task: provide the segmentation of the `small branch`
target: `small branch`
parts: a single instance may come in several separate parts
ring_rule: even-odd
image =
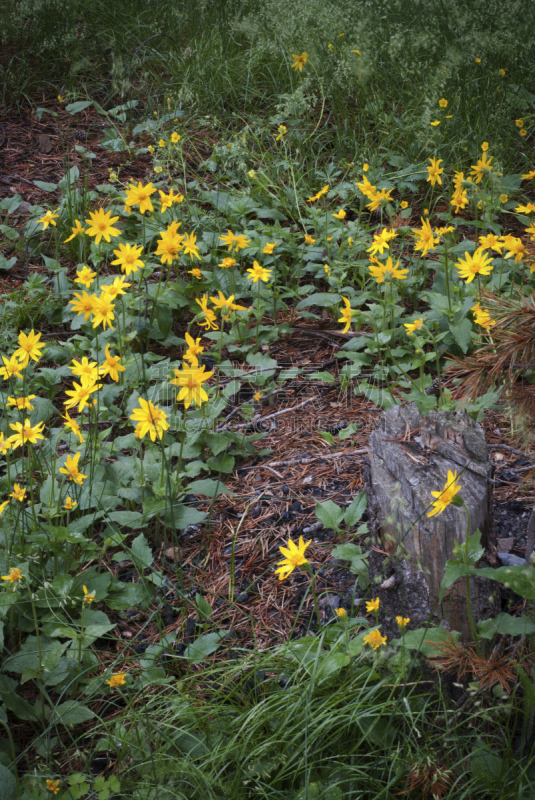
[[[344,451],[332,454],[322,454],[315,456],[298,456],[293,459],[274,462],[268,465],[262,463],[244,467],[240,467],[240,469],[253,469],[271,467],[287,466],[296,464],[297,465],[304,465],[316,460],[340,458],[358,455],[363,455],[368,453],[368,448],[358,449],[359,450]]]
[[[527,459],[533,461],[532,457],[528,454],[524,452],[507,445],[499,444],[494,444],[488,445],[488,449],[497,450],[504,450],[512,453],[516,455]]]

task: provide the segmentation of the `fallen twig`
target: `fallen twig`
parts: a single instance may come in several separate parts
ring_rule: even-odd
[[[304,465],[316,460],[339,458],[350,456],[368,454],[368,447],[356,450],[344,451],[332,454],[322,454],[315,456],[298,456],[293,459],[274,462],[267,464],[262,463],[255,465],[240,467],[240,470],[249,469],[253,469],[265,467],[286,466],[295,464],[298,465]]]

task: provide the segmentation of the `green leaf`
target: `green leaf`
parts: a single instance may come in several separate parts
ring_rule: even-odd
[[[207,461],[207,464],[211,470],[216,472],[229,473],[234,469],[235,460],[234,456],[227,454],[222,454],[214,457],[210,457]]]
[[[455,642],[459,641],[461,634],[456,631],[449,631],[440,627],[432,628],[423,628],[407,631],[401,638],[391,640],[391,645],[403,646],[410,650],[416,650],[420,652],[425,656],[435,655],[439,655],[440,651],[435,648],[434,644],[448,642],[450,634]]]
[[[74,700],[68,700],[53,710],[51,722],[55,724],[59,723],[65,726],[71,727],[77,724],[82,723],[94,718],[95,714],[86,706]]]
[[[319,521],[328,529],[339,530],[342,521],[344,516],[344,511],[337,504],[329,500],[322,503],[316,503],[315,513]]]
[[[321,381],[325,383],[335,383],[335,379],[332,373],[325,371],[321,371],[319,372],[314,372],[306,377],[310,380],[317,380]]]
[[[513,591],[517,594],[527,599],[535,599],[535,569],[531,566],[517,565],[519,566],[506,567],[506,566],[495,569],[489,568],[484,568],[477,570],[475,574],[497,581]]]
[[[142,572],[151,566],[153,562],[152,552],[143,533],[140,535],[134,539],[131,545],[131,555],[138,572]]]
[[[2,698],[7,708],[21,720],[32,722],[38,720],[40,715],[37,714],[35,706],[33,706],[26,700],[13,692],[2,696]],[[41,705],[39,701],[39,711],[41,707]]]
[[[0,270],[9,270],[17,263],[17,259],[15,256],[9,259],[10,260],[6,259],[4,255],[0,253]]]
[[[500,756],[493,752],[489,745],[485,745],[481,746],[482,742],[479,747],[474,748],[471,754],[470,762],[472,774],[474,778],[488,785],[497,786],[496,782],[499,781],[503,768],[503,762]]]
[[[360,520],[367,507],[367,501],[366,492],[362,491],[359,495],[357,495],[346,509],[344,515],[344,521],[348,527],[354,527]]]
[[[90,106],[93,105],[93,101],[78,101],[68,104],[64,109],[72,115],[80,112],[84,110]]]
[[[495,619],[489,619],[479,622],[477,626],[479,634],[483,639],[490,639],[496,634],[506,634],[512,636],[517,636],[530,634],[535,632],[535,623],[527,617],[513,617],[506,613],[500,613]]]
[[[113,610],[125,610],[142,604],[147,605],[151,602],[154,592],[154,587],[146,586],[140,583],[138,584],[127,583],[129,584],[118,583],[119,589],[112,592],[106,600],[106,605]]]
[[[147,525],[143,521],[144,517],[140,512],[127,510],[123,510],[121,511],[113,511],[108,513],[108,519],[122,526],[126,526],[131,528],[138,529]]]
[[[13,773],[7,766],[0,764],[0,797],[4,800],[17,800],[19,794],[16,779]]]
[[[314,293],[299,302],[296,307],[296,311],[300,311],[302,309],[312,305],[323,307],[330,307],[339,304],[341,301],[341,296],[336,293]]]
[[[171,331],[173,323],[173,318],[172,309],[162,303],[158,303],[156,311],[156,317],[157,325],[164,337],[167,337]]]
[[[471,323],[467,318],[456,324],[450,324],[450,330],[456,342],[461,349],[463,353],[467,352],[472,336],[472,327]]]
[[[35,186],[36,186],[44,191],[49,192],[54,192],[58,188],[56,184],[42,181],[38,180],[34,180],[33,182]]]
[[[319,432],[323,439],[329,443],[330,445],[334,445],[334,437],[330,432],[326,431],[319,431]]]
[[[356,423],[351,423],[339,432],[338,437],[340,441],[342,441],[349,438],[357,432],[360,426]]]
[[[208,602],[201,594],[197,593],[195,597],[196,606],[201,616],[202,616],[206,619],[210,619],[212,612],[212,608]]]
[[[233,494],[232,492],[223,482],[210,479],[204,479],[200,480],[194,481],[187,486],[187,490],[188,494],[197,495],[203,495],[209,497],[214,497],[223,494]]]
[[[197,638],[194,643],[188,645],[184,653],[184,658],[188,659],[193,664],[198,663],[206,658],[218,649],[222,639],[228,634],[228,631],[220,630],[222,631],[205,634]]]
[[[441,603],[448,588],[457,580],[462,577],[476,573],[475,567],[470,564],[466,565],[456,559],[451,559],[447,561],[443,578],[440,586],[439,603]]]

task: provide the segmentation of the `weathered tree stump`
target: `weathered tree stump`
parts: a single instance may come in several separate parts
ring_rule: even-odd
[[[457,471],[461,490],[460,495],[470,510],[472,535],[478,528],[482,535],[482,544],[486,545],[491,529],[491,485],[489,481],[491,468],[487,458],[487,448],[482,428],[464,413],[434,412],[421,416],[415,403],[402,407],[395,407],[382,414],[369,442],[372,493],[383,547],[393,558],[398,579],[400,610],[416,624],[425,624],[429,618],[461,633],[465,641],[472,638],[466,610],[465,581],[458,580],[439,604],[439,592],[446,562],[452,555],[455,541],[465,542],[467,519],[464,509],[450,505],[441,514],[428,518],[427,513],[433,500],[431,491],[441,491],[446,483],[448,470]],[[488,583],[474,580],[470,585],[474,618],[485,618],[493,605]]]

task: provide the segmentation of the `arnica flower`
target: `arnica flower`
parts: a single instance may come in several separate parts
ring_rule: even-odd
[[[227,233],[219,237],[219,241],[228,246],[228,252],[237,251],[241,249],[245,249],[251,242],[245,235],[241,234],[235,235],[231,231],[227,229]]]
[[[76,272],[76,277],[74,280],[74,282],[84,286],[85,288],[89,288],[98,274],[94,271],[93,271],[88,267],[84,265],[81,269]]]
[[[203,402],[207,402],[209,399],[203,384],[213,376],[213,372],[205,372],[204,364],[201,368],[194,366],[188,366],[184,363],[182,371],[174,369],[175,378],[171,379],[169,383],[181,387],[177,397],[177,402],[183,402],[186,409],[194,402],[197,406],[201,406]]]
[[[100,377],[104,377],[108,374],[114,382],[119,382],[119,372],[125,372],[125,367],[120,362],[120,356],[112,356],[110,352],[110,345],[107,343],[105,350],[105,360],[99,368]]]
[[[475,323],[479,325],[488,331],[492,326],[496,325],[496,321],[491,319],[490,314],[487,309],[480,308],[474,311],[475,319]]]
[[[88,357],[83,357],[81,363],[73,358],[72,364],[69,368],[73,375],[88,379],[90,383],[97,380],[99,372],[98,371],[97,362],[89,362]]]
[[[366,251],[372,253],[372,255],[376,255],[377,253],[382,254],[384,250],[389,248],[389,242],[398,235],[392,230],[385,228],[381,232],[380,234],[374,234],[374,241]]]
[[[179,134],[176,131],[171,134],[171,141],[174,145],[175,144],[179,142],[181,138]]]
[[[57,212],[53,212],[48,210],[43,217],[37,221],[43,225],[42,230],[47,229],[49,225],[56,227],[56,223],[54,220],[59,216]]]
[[[466,191],[456,191],[451,199],[450,203],[455,209],[456,213],[465,208],[468,204],[468,197]]]
[[[32,411],[35,407],[31,404],[31,400],[37,396],[32,394],[24,397],[20,397],[16,398],[8,396],[6,404],[6,407],[16,406],[19,411],[25,410]]]
[[[410,622],[410,618],[405,618],[401,616],[396,616],[396,621],[398,625],[399,628],[403,631],[405,628]]]
[[[46,782],[46,786],[47,790],[55,795],[59,792],[60,788],[60,780],[55,780],[47,779]]]
[[[431,126],[436,127],[440,125],[440,120],[436,120],[434,121],[430,122]]]
[[[403,323],[406,330],[407,335],[411,335],[421,328],[423,324],[423,316],[411,323]]]
[[[80,443],[83,443],[85,441],[82,435],[78,422],[70,417],[70,416],[67,410],[66,413],[62,418],[66,420],[63,426],[67,428],[78,437]]]
[[[297,71],[301,72],[308,59],[308,53],[304,51],[301,55],[291,54],[294,62],[291,66],[291,68]]]
[[[194,258],[201,259],[201,257],[199,254],[198,247],[196,244],[196,235],[193,233],[185,235],[183,243],[183,250],[185,255],[189,255],[191,260]]]
[[[126,294],[126,289],[130,288],[131,284],[125,282],[126,280],[125,276],[117,276],[111,285],[101,285],[101,298],[105,293],[111,300],[115,300],[117,296]]]
[[[113,312],[114,306],[111,295],[103,289],[100,296],[95,300],[93,313],[94,317],[92,322],[93,328],[95,328],[102,324],[104,331],[108,325],[112,331],[114,326],[111,324],[115,318]]]
[[[367,199],[372,199],[375,194],[377,187],[371,184],[365,174],[361,183],[355,181],[358,188],[363,196],[369,198]]]
[[[399,269],[399,259],[394,267],[392,259],[389,255],[385,264],[380,263],[369,265],[370,274],[376,279],[376,283],[390,282],[391,279],[395,279],[402,280],[406,279],[409,273],[409,269]]]
[[[489,147],[489,143],[486,141],[484,141],[481,146],[481,150],[484,152],[486,152],[487,151]]]
[[[263,393],[259,392],[258,392],[253,395],[253,399],[258,403],[263,396]]]
[[[0,376],[7,380],[11,377],[15,376],[22,379],[22,375],[21,370],[24,369],[24,366],[14,355],[9,359],[2,355],[2,359],[4,366],[0,368]]]
[[[330,276],[331,274],[331,270],[329,266],[330,265],[325,264],[324,266],[324,270],[327,276]]]
[[[335,609],[335,613],[340,620],[345,621],[346,621],[348,616],[347,612],[344,608],[340,607],[340,608]]]
[[[192,367],[198,367],[198,356],[201,355],[205,348],[200,345],[201,338],[193,339],[190,334],[186,332],[185,337],[188,348],[183,357],[185,361],[189,362]]]
[[[535,179],[535,169],[528,172],[529,173],[522,174],[522,179],[525,180],[532,180],[534,177]]]
[[[83,381],[79,384],[73,382],[73,390],[66,390],[65,394],[71,398],[64,402],[65,409],[69,409],[78,406],[78,411],[82,412],[85,407],[90,401],[90,395],[99,390],[102,386],[102,384],[91,383]]]
[[[373,612],[377,612],[379,609],[380,604],[380,600],[379,597],[376,598],[366,602],[366,611],[369,613]]]
[[[135,206],[139,206],[140,213],[143,214],[147,211],[152,212],[154,209],[150,197],[156,190],[152,183],[147,183],[144,187],[140,181],[137,186],[133,183],[130,184],[126,194],[125,204],[129,209]]]
[[[94,312],[96,303],[98,299],[95,294],[90,295],[84,290],[81,295],[76,293],[74,295],[75,300],[70,300],[69,302],[72,306],[73,312],[79,315],[84,314],[84,321],[87,322],[90,317]]]
[[[408,208],[409,205],[407,201],[401,201],[400,206],[401,209],[403,210],[407,208]]]
[[[278,243],[278,241],[276,241],[272,243],[268,242],[266,243],[263,249],[263,254],[269,255],[273,254],[274,249]]]
[[[376,630],[371,631],[368,635],[363,638],[363,643],[369,645],[373,650],[377,650],[380,646],[385,646],[387,642],[387,637],[381,635],[380,631],[376,629]]]
[[[442,108],[447,108],[448,104],[448,100],[444,98],[441,98],[439,101],[439,106]]]
[[[81,453],[79,452],[73,457],[68,453],[64,466],[59,469],[59,472],[66,475],[71,480],[79,485],[81,485],[88,476],[79,472],[78,465]]]
[[[107,682],[111,688],[116,688],[119,686],[126,684],[125,678],[127,673],[122,672],[118,672],[111,675],[110,679],[106,680],[106,684]]]
[[[83,601],[89,605],[95,600],[95,592],[89,593],[85,585],[81,588],[83,588],[84,596]]]
[[[224,257],[221,262],[219,262],[218,266],[225,269],[228,269],[232,267],[237,263],[235,259],[228,257]]]
[[[118,216],[112,217],[110,211],[106,212],[101,208],[96,212],[89,212],[90,219],[85,220],[90,226],[85,232],[90,236],[95,237],[95,244],[99,244],[103,237],[109,244],[112,236],[115,237],[119,236],[121,232],[119,229],[113,227],[113,225],[119,218]]]
[[[527,130],[523,128],[519,132],[520,136],[525,137],[527,134]]]
[[[379,208],[379,206],[384,204],[392,200],[391,194],[395,189],[386,190],[386,188],[382,188],[379,192],[375,192],[373,196],[369,198],[371,202],[366,204],[366,207],[373,211]]]
[[[219,328],[215,321],[216,317],[215,313],[210,309],[208,307],[208,297],[205,293],[200,299],[196,298],[196,302],[201,308],[202,312],[204,316],[204,321],[197,323],[202,327],[204,327],[208,330],[218,330]]]
[[[305,557],[305,552],[312,540],[305,543],[301,535],[297,546],[290,538],[288,541],[288,548],[280,546],[279,549],[284,559],[276,563],[279,567],[274,574],[278,574],[279,580],[283,580],[289,576],[296,567],[309,563]]]
[[[315,243],[316,239],[309,235],[305,235],[304,238],[305,242],[307,245],[311,245]]]
[[[139,398],[139,408],[135,408],[129,418],[138,423],[135,430],[135,435],[142,440],[148,432],[153,443],[157,439],[162,439],[164,431],[169,430],[169,424],[167,421],[167,416],[163,410],[156,406],[150,401]]]
[[[479,245],[486,249],[490,249],[494,250],[499,253],[501,253],[504,247],[504,244],[496,234],[490,233],[489,234],[480,236],[478,240]]]
[[[267,283],[270,278],[272,274],[271,270],[266,269],[261,266],[257,261],[254,261],[252,268],[247,269],[248,279],[253,281],[254,285],[260,280]]]
[[[330,184],[326,184],[322,189],[317,192],[317,194],[308,198],[307,202],[314,202],[318,200],[324,195],[327,193],[330,187]]]
[[[4,433],[0,431],[0,454],[4,455],[10,450],[11,446],[9,439],[4,439]]]
[[[426,256],[429,251],[434,249],[440,240],[434,236],[429,220],[422,218],[421,217],[422,229],[411,229],[415,235],[415,240],[414,247],[415,251],[422,251],[422,256]]]
[[[77,506],[77,502],[72,500],[71,496],[67,496],[64,503],[63,508],[68,511],[72,510]]]
[[[531,203],[527,203],[529,204],[516,206],[515,209],[515,213],[521,213],[530,215],[535,213],[535,204]],[[502,195],[500,195],[501,200]],[[506,201],[501,201],[504,202]]]
[[[81,224],[79,220],[75,219],[75,226],[71,228],[72,232],[71,236],[64,240],[64,244],[69,242],[79,235],[85,234],[85,230]]]
[[[274,138],[276,138],[276,141],[280,141],[287,132],[287,128],[283,125],[279,125],[278,130],[278,135]]]
[[[19,581],[23,579],[23,574],[19,568],[10,568],[8,575],[1,576],[2,580],[8,581],[12,584]]]
[[[38,340],[41,338],[41,333],[35,334],[33,328],[28,335],[22,332],[19,333],[18,342],[19,346],[14,352],[13,356],[21,361],[21,367],[25,367],[28,365],[30,358],[35,361],[38,361],[42,354],[41,350],[45,347],[45,343]]]
[[[233,310],[247,310],[245,307],[234,303],[234,295],[232,295],[226,299],[221,291],[218,292],[218,297],[211,296],[210,299],[214,305],[214,307],[221,312],[221,317],[223,320],[227,320]]]
[[[145,267],[144,262],[139,258],[143,250],[143,246],[132,245],[127,243],[128,244],[119,244],[118,249],[113,251],[117,258],[110,264],[120,266],[122,272],[126,274],[128,278],[131,273],[135,273],[139,270],[137,269]]]
[[[26,418],[24,424],[20,422],[10,423],[10,428],[17,432],[8,438],[13,449],[23,446],[27,443],[34,444],[39,440],[45,439],[41,432],[45,426],[43,421],[32,427],[29,418]]]
[[[344,323],[344,327],[342,333],[346,333],[349,329],[351,325],[352,320],[352,316],[355,312],[350,306],[350,302],[348,298],[342,297],[342,300],[344,304],[344,307],[340,308],[341,317],[337,321],[341,323]]]
[[[491,171],[493,167],[490,162],[493,160],[493,156],[487,159],[487,154],[484,150],[482,158],[478,160],[476,165],[472,165],[470,172],[473,176],[476,184],[480,183],[485,173],[486,172]]]
[[[160,239],[157,243],[157,248],[154,255],[160,255],[162,264],[171,265],[173,260],[177,259],[179,254],[183,248],[184,236],[177,233],[178,228],[182,224],[174,222],[164,232],[160,232]]]
[[[489,275],[493,268],[491,259],[487,254],[483,247],[478,247],[472,256],[467,252],[465,252],[465,262],[461,259],[457,262],[456,267],[459,272],[461,278],[465,279],[467,283],[471,283],[477,275]]]
[[[5,509],[9,504],[9,500],[7,500],[0,504],[0,515],[1,517]]]
[[[430,165],[426,167],[428,174],[427,182],[430,182],[433,187],[438,183],[440,185],[442,184],[442,180],[441,175],[444,171],[444,169],[440,167],[440,163],[442,163],[443,159],[436,159],[433,157],[429,159]]]
[[[343,220],[346,218],[347,214],[345,210],[344,209],[340,209],[337,213],[331,214],[331,216],[339,220]]]
[[[438,498],[432,503],[433,509],[427,513],[428,517],[441,514],[452,502],[457,494],[461,489],[461,485],[456,483],[457,479],[457,471],[454,472],[448,471],[448,477],[444,488],[442,492],[438,491],[431,492],[433,497]]]
[[[9,496],[18,501],[23,502],[25,498],[27,492],[27,488],[22,488],[18,483],[14,483],[13,487],[13,491],[11,492]]]

